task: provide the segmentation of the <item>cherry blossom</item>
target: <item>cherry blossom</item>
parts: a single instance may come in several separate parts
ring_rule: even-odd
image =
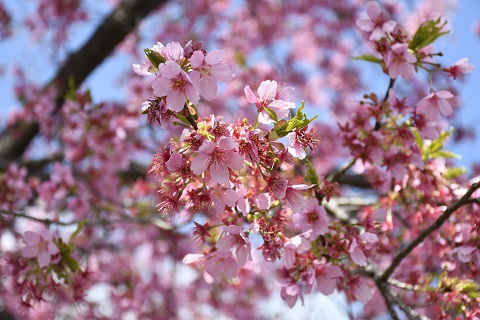
[[[43,229],[38,233],[31,231],[25,232],[24,238],[26,245],[22,250],[22,255],[26,258],[37,258],[38,263],[41,268],[46,267],[50,264],[52,260],[52,256],[58,255],[59,251],[56,245],[52,242],[52,237],[49,231],[45,229]]]
[[[234,257],[232,251],[216,251],[218,252],[213,252],[208,255],[205,262],[205,271],[213,277],[219,277],[224,276],[227,278],[233,278],[237,276],[238,272],[238,267],[237,262]]]
[[[455,64],[450,67],[445,69],[445,71],[447,71],[449,76],[450,76],[455,80],[457,80],[462,81],[468,73],[472,72],[475,68],[475,67],[468,62],[468,58],[465,58],[458,60]]]
[[[224,137],[219,139],[218,144],[210,141],[204,141],[198,151],[198,155],[193,160],[191,166],[192,171],[196,176],[208,171],[213,181],[222,184],[227,184],[229,181],[229,170],[238,170],[242,169],[244,160],[239,154],[233,151],[238,145],[232,138]]]
[[[404,79],[409,80],[413,77],[415,70],[414,65],[417,61],[416,57],[408,51],[408,46],[405,44],[398,43],[391,46],[391,49],[387,55],[386,60],[386,65],[388,69],[388,74],[392,79],[396,79],[400,74]]]
[[[257,90],[258,98],[249,87],[251,86],[246,86],[244,89],[248,102],[255,104],[258,110],[258,120],[260,123],[269,124],[275,121],[273,120],[265,109],[267,108],[274,112],[277,119],[283,119],[288,117],[291,108],[295,108],[295,104],[291,101],[294,99],[293,92],[293,88],[289,87],[278,87],[276,80],[268,80],[261,83]]]
[[[454,96],[451,92],[443,90],[431,93],[423,98],[417,103],[416,112],[420,114],[424,114],[427,119],[431,120],[435,120],[440,118],[440,113],[446,116],[451,115],[453,111],[450,103],[448,100],[453,98]]]
[[[330,263],[325,264],[319,263],[316,267],[315,271],[315,275],[317,283],[317,290],[325,295],[329,295],[333,293],[336,287],[337,279],[338,278],[343,276],[341,269],[337,266]]]
[[[356,22],[360,29],[367,32],[371,32],[370,40],[376,41],[381,39],[385,34],[392,32],[397,24],[394,20],[386,20],[386,19],[377,1],[369,1],[366,6],[366,11],[369,18],[365,18],[359,19]]]
[[[317,238],[318,236],[328,232],[328,225],[327,216],[326,212],[324,208],[318,204],[318,200],[314,198],[310,198],[306,200],[306,204],[302,211],[294,214],[293,216],[293,220],[297,226],[301,228],[302,232],[307,232],[305,231],[311,230],[309,236],[312,240]]]
[[[190,62],[193,69],[191,76],[192,81],[198,86],[201,96],[208,100],[212,100],[217,94],[217,82],[227,82],[233,80],[234,74],[228,66],[224,62],[225,51],[221,50],[216,50],[209,53],[205,56],[202,51],[194,51],[192,57],[190,58]]]
[[[199,91],[193,84],[188,74],[180,68],[182,67],[172,60],[169,60],[159,66],[160,76],[153,80],[152,85],[154,95],[161,97],[166,96],[166,105],[167,109],[178,112],[183,109],[186,99],[195,104],[199,102]]]
[[[250,240],[245,235],[242,227],[238,226],[231,225],[224,227],[224,232],[228,233],[228,235],[222,237],[217,243],[217,248],[220,252],[227,251],[232,249],[236,259],[239,269],[246,264],[247,260],[252,261],[251,248]]]

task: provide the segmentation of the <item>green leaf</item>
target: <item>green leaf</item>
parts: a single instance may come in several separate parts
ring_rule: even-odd
[[[307,165],[306,175],[305,179],[311,183],[312,184],[318,185],[318,176],[311,162],[307,159],[306,160],[306,167]]]
[[[147,57],[154,67],[158,69],[159,64],[161,63],[165,63],[166,61],[166,59],[157,52],[153,50],[146,48],[145,47],[144,51]]]
[[[366,55],[356,56],[351,57],[352,59],[359,60],[367,61],[369,62],[381,64],[382,62],[382,60],[373,55],[368,54],[364,54]]]
[[[446,25],[446,21],[442,23],[440,17],[436,20],[429,20],[424,23],[419,27],[414,36],[409,46],[409,49],[417,51],[427,46],[432,43],[438,38],[443,35],[449,33],[449,31],[441,32],[441,29]]]
[[[264,111],[268,114],[270,118],[274,120],[274,122],[277,122],[278,120],[276,113],[272,110],[270,108],[264,107]]]
[[[184,123],[189,126],[191,125],[187,118],[184,116],[178,113],[177,112],[176,117]]]
[[[465,174],[467,170],[466,169],[465,167],[451,167],[453,168],[448,168],[445,172],[444,177],[447,179],[453,179],[459,177],[464,174]]]
[[[67,244],[71,245],[76,236],[80,233],[83,228],[85,224],[85,220],[83,220],[79,222],[77,228],[74,233],[70,236],[69,243]]]
[[[475,299],[480,298],[480,292],[476,291],[471,291],[467,294],[471,299]]]
[[[282,137],[293,131],[294,129],[298,129],[299,130],[305,127],[311,122],[316,119],[318,115],[317,115],[310,119],[307,119],[306,115],[303,111],[304,107],[304,101],[302,101],[302,104],[297,111],[297,114],[292,118],[284,123],[284,125],[278,128],[273,127],[276,133],[279,137]]]
[[[423,146],[424,146],[423,140],[418,131],[416,128],[411,128],[411,130],[413,133],[415,137],[415,140],[418,146],[421,151],[423,150]]]
[[[460,159],[463,157],[450,151],[442,149],[442,150],[437,151],[430,154],[430,158],[445,158],[456,159]]]
[[[427,151],[429,155],[439,150],[443,147],[446,140],[453,132],[453,128],[449,128],[451,129],[448,131],[443,131],[439,136],[437,139],[433,140],[429,147]]]

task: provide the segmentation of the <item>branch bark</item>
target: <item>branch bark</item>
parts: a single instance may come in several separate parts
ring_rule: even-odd
[[[381,277],[382,281],[386,282],[403,260],[406,257],[421,243],[433,232],[437,229],[457,210],[462,206],[471,203],[470,198],[475,191],[480,188],[480,182],[475,182],[477,183],[473,183],[466,193],[458,200],[446,209],[442,215],[433,223],[428,227],[421,232],[418,237],[396,255],[391,264],[383,273]]]
[[[134,30],[140,21],[152,11],[169,0],[123,0],[100,25],[86,43],[77,51],[69,56],[52,79],[43,89],[45,90],[54,86],[57,92],[56,97],[54,114],[58,113],[65,99],[65,95],[69,89],[69,82],[72,81],[77,88],[88,76],[93,70],[101,64],[103,60],[109,56],[117,45],[130,33]],[[0,133],[0,159],[3,158],[3,162],[7,165],[19,159],[23,154],[25,150],[39,131],[39,126],[37,122],[19,122]]]

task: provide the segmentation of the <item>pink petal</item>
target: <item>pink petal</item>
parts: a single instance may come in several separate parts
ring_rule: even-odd
[[[207,54],[205,58],[205,62],[209,65],[219,64],[225,56],[225,51],[223,50],[214,50]]]
[[[225,155],[227,159],[227,166],[233,170],[239,170],[243,169],[244,161],[243,157],[239,154],[235,152],[231,151],[227,151],[225,154]]]
[[[201,78],[199,82],[199,87],[201,94],[205,99],[210,101],[211,100],[216,96],[218,88],[217,83],[213,78],[212,76],[206,76],[202,78]]]
[[[186,101],[185,96],[183,93],[177,90],[172,90],[168,95],[166,100],[166,104],[167,108],[176,112],[180,112],[183,108]]]
[[[26,231],[24,235],[24,239],[26,244],[30,245],[34,245],[40,242],[40,237],[37,233],[30,231]]]
[[[274,99],[276,94],[277,88],[277,83],[276,81],[266,80],[261,83],[257,91],[258,94],[261,100],[267,100]]]
[[[237,276],[238,272],[238,265],[235,259],[231,258],[226,261],[223,270],[223,274],[224,274],[226,278],[234,278]]]
[[[373,30],[375,25],[371,19],[367,18],[363,18],[356,20],[356,23],[359,28],[364,31],[369,32]]]
[[[238,199],[238,195],[237,194],[234,190],[230,189],[226,189],[225,192],[225,196],[224,201],[225,199],[225,204],[230,207],[234,207]]]
[[[289,102],[281,100],[273,100],[268,106],[271,110],[275,112],[277,116],[277,118],[286,118],[289,116],[291,108],[295,108],[295,104],[293,102]]]
[[[443,115],[447,116],[451,115],[453,112],[453,110],[449,102],[443,99],[442,99],[438,101],[440,111]]]
[[[176,77],[182,70],[180,66],[176,62],[172,60],[167,60],[164,64],[160,64],[159,67],[159,72],[161,76],[161,77],[169,79]]]
[[[375,1],[371,1],[367,3],[366,10],[367,14],[372,20],[379,16],[382,13],[379,4]]]
[[[274,122],[272,118],[263,110],[258,115],[258,121],[263,124],[269,124]]]
[[[221,252],[225,252],[229,251],[232,247],[233,242],[234,244],[235,238],[235,237],[231,235],[225,235],[218,240],[216,245],[217,251]]]
[[[210,154],[214,152],[216,147],[216,144],[213,142],[206,140],[205,140],[200,147],[198,151],[200,152],[198,153],[208,153]]]
[[[326,295],[334,294],[333,293],[336,287],[336,280],[334,279],[329,278],[325,276],[319,276],[321,277],[317,277],[317,290],[323,294]]]
[[[386,22],[385,22],[382,27],[384,32],[387,33],[388,33],[392,32],[395,28],[397,24],[395,21],[391,20],[390,20]]]
[[[182,262],[185,264],[189,264],[197,262],[203,258],[204,258],[204,255],[200,254],[188,254],[183,258]]]
[[[193,69],[201,67],[203,64],[204,59],[204,55],[202,51],[197,51],[194,51],[192,57],[190,58],[190,62]]]
[[[209,155],[205,153],[200,153],[192,160],[191,167],[192,172],[196,175],[200,175],[206,171],[209,165],[211,159],[210,155]]]
[[[46,251],[41,251],[37,257],[37,259],[39,266],[43,268],[44,267],[48,266],[50,262],[50,253]]]
[[[193,84],[189,84],[185,86],[185,92],[186,96],[193,104],[197,104],[198,103],[200,98],[199,95],[199,91],[197,87],[196,88]]]
[[[48,251],[50,255],[55,255],[59,253],[59,250],[57,246],[52,242],[51,241],[48,245]]]
[[[174,171],[178,169],[183,166],[182,155],[178,152],[174,152],[171,156],[169,160],[166,163],[165,161],[166,166],[169,171]]]
[[[249,86],[247,85],[244,89],[245,94],[248,102],[253,103],[257,103],[258,101],[257,97],[255,95]]]
[[[28,258],[32,258],[37,256],[38,252],[38,248],[35,246],[27,246],[23,248],[22,248],[21,252],[23,257]]]
[[[230,81],[234,78],[234,74],[230,68],[227,65],[223,64],[218,64],[211,67],[210,72],[211,74],[217,82],[226,82]]]
[[[352,259],[357,265],[362,266],[367,266],[367,261],[366,257],[364,253],[361,249],[357,248],[350,253]]]
[[[229,233],[231,234],[240,235],[243,230],[243,228],[239,226],[235,225],[230,225],[223,228],[224,231]],[[229,190],[231,190],[230,188]]]
[[[227,165],[224,162],[220,161],[216,161],[210,165],[210,175],[213,181],[214,181],[221,184],[227,184],[229,181],[229,173]]]
[[[375,41],[379,40],[384,36],[385,32],[380,28],[375,28],[372,32],[369,39]]]
[[[442,99],[450,99],[454,97],[454,96],[451,92],[443,90],[439,91],[438,91],[434,94],[438,97]]]
[[[234,149],[238,147],[238,143],[232,138],[228,137],[223,137],[225,138],[221,138],[218,143],[218,147],[223,150],[230,150]]]
[[[378,242],[379,240],[377,235],[373,233],[369,232],[365,232],[359,236],[364,241],[374,243],[374,242]]]
[[[153,89],[153,94],[158,97],[162,97],[166,96],[172,91],[171,86],[171,81],[165,78],[159,77],[158,77],[152,81],[151,85]]]
[[[235,255],[237,260],[237,265],[240,267],[244,266],[247,260],[248,255],[249,255],[248,251],[245,247],[241,247],[236,253]]]

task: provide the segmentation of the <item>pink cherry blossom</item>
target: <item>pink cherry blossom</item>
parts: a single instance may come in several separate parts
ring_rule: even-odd
[[[449,76],[450,76],[455,80],[457,80],[462,81],[467,73],[473,72],[472,71],[476,68],[468,62],[468,58],[465,58],[458,60],[455,64],[444,70],[447,71]]]
[[[180,44],[179,42],[171,42],[164,46],[161,43],[157,42],[157,46],[152,50],[158,50],[163,57],[168,60],[173,60],[178,62],[179,61],[184,58],[184,50]]]
[[[199,91],[193,84],[187,73],[181,69],[180,65],[173,61],[168,59],[164,64],[160,64],[159,68],[160,76],[153,80],[151,85],[153,89],[153,94],[158,97],[162,97],[166,96],[166,103],[167,109],[178,112],[182,110],[187,98],[194,104],[199,103]]]
[[[231,251],[216,251],[209,254],[206,259],[205,264],[205,271],[213,277],[216,278],[223,276],[230,279],[236,277],[238,273],[238,265]]]
[[[215,183],[214,185],[209,187],[209,189],[214,206],[215,214],[220,217],[224,212],[226,206],[233,208],[236,204],[238,197],[237,193],[232,189],[220,184]]]
[[[448,100],[453,98],[454,96],[451,92],[443,90],[431,93],[420,100],[417,104],[416,112],[419,114],[424,114],[427,119],[432,120],[436,120],[440,118],[440,113],[447,117],[453,113],[452,107]]]
[[[316,145],[319,141],[316,133],[312,127],[309,132],[306,127],[299,130],[295,128],[294,131],[286,135],[290,138],[289,139],[288,150],[292,156],[296,157],[303,160],[306,156],[306,148],[309,147],[311,152],[314,150]]]
[[[327,216],[326,212],[324,208],[318,204],[318,200],[315,198],[310,198],[306,200],[306,205],[302,212],[298,212],[293,215],[293,220],[296,225],[304,232],[312,230],[309,236],[312,240],[317,238],[319,236],[329,231],[328,227]]]
[[[409,52],[407,44],[398,43],[391,46],[391,50],[389,51],[385,60],[388,71],[390,78],[395,79],[400,75],[405,79],[409,80],[413,77],[415,70],[414,64],[417,62],[417,58],[413,54]]]
[[[466,263],[470,262],[472,259],[472,257],[477,250],[477,254],[478,254],[478,250],[476,247],[472,246],[462,246],[453,250],[452,249],[452,254],[456,253],[458,256],[458,258],[461,262]]]
[[[373,243],[378,242],[378,236],[370,232],[365,232],[359,236],[358,241],[354,236],[350,245],[349,251],[352,259],[357,265],[362,266],[367,266],[367,259],[364,250],[368,250],[372,248]]]
[[[221,137],[217,143],[209,141],[204,141],[198,151],[198,155],[192,160],[191,169],[194,174],[199,175],[208,170],[213,181],[223,184],[227,184],[229,181],[229,169],[234,170],[239,170],[243,168],[243,157],[233,150],[239,145],[230,137]]]
[[[47,229],[43,229],[38,233],[30,231],[25,232],[24,238],[26,245],[22,250],[22,255],[26,258],[37,258],[38,263],[41,268],[48,266],[52,260],[52,256],[59,254],[59,251],[56,245],[53,243],[51,234]]]
[[[406,98],[405,97],[401,99],[397,98],[396,91],[392,88],[393,89],[389,89],[389,96],[388,100],[390,107],[392,110],[394,115],[398,116],[399,115],[405,115],[414,112],[412,108],[408,106],[408,102]]]
[[[302,291],[298,285],[294,284],[291,284],[281,288],[281,290],[280,294],[282,299],[286,301],[287,305],[291,308],[295,305],[298,298],[299,297],[300,297],[303,306],[304,300],[304,299]]]
[[[158,69],[153,67],[153,66],[149,60],[144,60],[141,65],[139,64],[132,64],[133,71],[137,74],[140,75],[146,76],[150,75],[155,72],[159,70]]]
[[[295,108],[295,104],[291,101],[294,101],[293,88],[289,87],[281,87],[279,88],[276,81],[267,80],[262,82],[257,90],[258,98],[253,92],[248,84],[244,89],[248,102],[256,104],[259,113],[258,116],[258,120],[260,123],[267,124],[274,122],[274,118],[273,120],[264,109],[267,108],[273,111],[276,115],[277,119],[283,119],[288,118],[291,108]]]
[[[355,299],[356,299],[364,304],[368,303],[372,298],[373,296],[373,292],[370,288],[368,284],[368,280],[364,278],[358,277],[353,279],[350,283],[350,287],[352,288]]]
[[[217,248],[220,252],[232,250],[232,248],[239,268],[245,265],[247,260],[252,261],[251,249],[252,250],[250,241],[243,231],[242,227],[233,225],[224,227],[224,232],[228,233],[228,234],[220,238],[217,244]]]
[[[308,232],[300,235],[295,236],[289,239],[285,242],[284,249],[284,265],[286,269],[292,269],[295,265],[295,260],[296,252],[303,253],[309,250],[311,246],[309,241],[304,238],[309,236],[310,230]]]
[[[370,40],[376,41],[381,39],[385,34],[388,34],[394,30],[396,25],[396,22],[392,20],[387,21],[377,1],[371,1],[367,3],[366,10],[367,14],[369,18],[361,18],[356,21],[358,27],[362,30],[367,32],[371,32]]]
[[[336,287],[337,279],[338,278],[343,276],[343,272],[342,272],[340,267],[331,264],[330,262],[326,264],[320,264],[316,266],[315,275],[317,283],[317,290],[325,295],[329,295],[333,293]]]
[[[234,78],[234,74],[230,68],[225,63],[224,58],[225,54],[224,50],[216,50],[209,53],[205,56],[202,51],[194,51],[192,57],[190,58],[190,62],[193,69],[191,76],[192,81],[198,86],[201,96],[208,100],[212,100],[216,96],[218,87],[216,82],[226,82],[230,81]]]

